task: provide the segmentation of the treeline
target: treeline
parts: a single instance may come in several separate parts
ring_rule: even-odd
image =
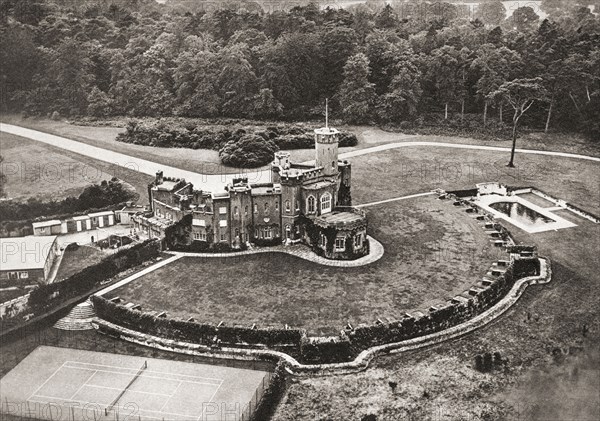
[[[129,201],[137,200],[138,194],[132,189],[126,187],[118,178],[114,178],[109,181],[104,180],[99,184],[94,184],[86,187],[78,197],[68,197],[59,201],[51,201],[45,202],[35,198],[31,198],[25,202],[11,201],[0,201],[0,221],[4,221],[31,220],[40,217],[71,214],[103,208],[112,205],[120,204]]]
[[[550,14],[542,23],[532,7],[520,7],[507,19],[505,6],[498,0],[482,3],[473,16],[467,7],[448,3],[413,1],[387,6],[374,0],[348,9],[321,9],[315,4],[267,14],[256,12],[252,7],[224,8],[207,12],[189,2],[175,2],[161,5],[148,0],[103,2],[92,0],[81,2],[34,0],[27,2],[4,0],[0,44],[2,107],[34,114],[126,116],[242,117],[256,119],[301,119],[322,117],[324,98],[329,98],[333,113],[351,123],[397,123],[414,120],[417,115],[437,113],[442,121],[452,114],[478,113],[486,123],[489,116],[512,123],[514,90],[534,88],[533,103],[522,121],[529,126],[578,130],[599,137],[600,105],[600,18],[586,6],[594,1],[571,1],[543,0],[542,8]]]

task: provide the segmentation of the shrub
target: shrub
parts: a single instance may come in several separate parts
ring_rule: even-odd
[[[42,310],[67,300],[87,293],[96,287],[100,286],[102,282],[123,271],[142,264],[159,256],[160,252],[160,243],[156,240],[147,240],[128,249],[122,250],[106,258],[94,265],[85,268],[61,282],[56,283],[39,285],[32,290],[27,304],[34,310]]]
[[[216,337],[222,344],[237,345],[243,344],[272,346],[283,345],[295,345],[299,347],[305,333],[302,329],[276,329],[272,328],[258,329],[253,329],[249,327],[225,326],[218,327],[214,325],[168,318],[158,318],[151,314],[129,309],[124,306],[112,302],[102,297],[92,295],[91,299],[94,305],[95,310],[99,317],[112,323],[143,333],[164,338],[198,344],[213,345]]]
[[[260,136],[253,134],[245,134],[238,140],[232,140],[226,143],[224,147],[219,152],[219,156],[223,164],[235,167],[250,168],[254,168],[266,165],[273,160],[273,153],[279,149],[273,141],[264,139]]]
[[[334,340],[326,342],[307,343],[302,345],[301,352],[301,362],[305,364],[313,364],[336,363],[350,361],[354,356],[351,349],[350,342],[347,338],[338,340]]]

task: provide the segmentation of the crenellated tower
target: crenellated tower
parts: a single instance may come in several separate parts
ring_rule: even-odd
[[[338,153],[339,131],[333,128],[329,128],[328,123],[328,106],[326,102],[326,122],[325,127],[314,130],[315,136],[315,143],[316,157],[315,159],[316,167],[323,167],[323,174],[327,176],[337,176],[338,172]]]

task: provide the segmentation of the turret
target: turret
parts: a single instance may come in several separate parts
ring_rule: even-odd
[[[325,127],[324,128],[316,129],[315,132],[316,167],[322,167],[324,175],[338,175],[338,141],[339,131],[333,128]]]
[[[283,169],[289,169],[290,167],[290,154],[289,152],[281,151],[277,151],[274,155],[274,159],[273,164],[282,168]]]

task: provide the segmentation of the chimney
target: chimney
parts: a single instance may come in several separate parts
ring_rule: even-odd
[[[157,171],[156,174],[155,184],[158,185],[162,184],[164,180],[163,173],[163,171]]]

